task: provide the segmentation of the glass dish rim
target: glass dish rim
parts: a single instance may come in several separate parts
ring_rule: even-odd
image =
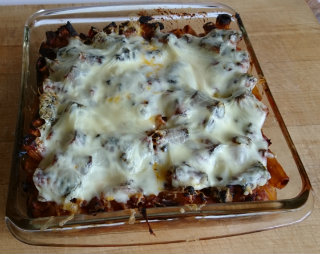
[[[24,88],[27,82],[29,63],[29,45],[30,39],[29,34],[30,30],[33,26],[33,22],[38,18],[52,15],[58,15],[62,12],[87,10],[88,11],[93,8],[99,8],[103,9],[107,8],[116,7],[127,9],[126,7],[131,6],[135,11],[141,8],[148,10],[155,6],[159,8],[168,8],[176,6],[182,8],[191,7],[189,8],[204,7],[220,7],[225,8],[233,13],[241,31],[252,60],[257,72],[258,76],[264,78],[263,73],[250,41],[247,33],[240,16],[237,12],[227,5],[218,3],[210,3],[205,1],[180,3],[176,2],[164,2],[152,3],[145,1],[134,1],[136,2],[125,3],[123,2],[115,4],[91,5],[40,10],[31,15],[27,20],[25,24],[25,30],[23,44],[22,77],[21,78],[21,94],[20,94],[18,118],[16,129],[16,137],[14,145],[12,160],[12,164],[6,210],[6,223],[12,223],[24,230],[36,230],[22,227],[23,223],[15,221],[16,218],[12,217],[12,208],[13,202],[10,201],[11,197],[15,197],[16,189],[14,185],[16,178],[18,164],[18,153],[21,144],[19,138],[21,132],[21,128],[23,99],[23,94]],[[219,218],[226,218],[229,216],[246,216],[284,212],[300,209],[308,202],[312,202],[312,188],[307,174],[288,131],[269,88],[266,81],[263,87],[273,112],[274,113],[294,159],[302,181],[302,187],[300,193],[296,196],[292,198],[273,201],[215,204],[206,206],[200,211],[191,211],[184,216],[204,215],[207,211],[209,215],[212,208],[218,214],[220,210],[215,208],[220,208],[224,211],[223,207],[229,206],[243,208],[242,213],[234,214],[234,213],[219,215]],[[110,219],[113,220],[121,217],[126,220],[130,217],[128,213],[125,219],[120,211],[120,217],[114,217]],[[147,212],[152,218],[153,212],[158,208],[152,208]],[[154,217],[161,217],[161,214],[155,214]],[[60,216],[62,221],[67,216]],[[252,211],[259,206],[258,211]],[[31,222],[35,218],[28,218]],[[109,215],[116,212],[108,212]],[[102,221],[107,218],[101,218]],[[171,207],[167,210],[172,210]]]

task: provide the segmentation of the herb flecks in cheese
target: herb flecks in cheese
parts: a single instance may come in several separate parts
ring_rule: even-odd
[[[86,45],[76,38],[70,39],[69,45],[58,50],[57,59],[50,62],[50,77],[43,82],[43,93],[40,98],[40,116],[46,123],[40,128],[41,136],[36,140],[43,159],[34,175],[34,181],[39,193],[40,200],[67,204],[71,199],[90,200],[95,197],[105,196],[109,200],[114,199],[119,202],[126,202],[134,193],[141,193],[145,195],[157,194],[165,189],[168,185],[174,188],[192,186],[197,190],[211,186],[241,185],[249,191],[266,183],[270,176],[266,168],[266,159],[262,151],[268,150],[268,144],[263,137],[261,131],[267,112],[266,107],[252,95],[251,91],[257,79],[247,74],[250,63],[248,53],[237,50],[236,46],[242,35],[236,31],[215,29],[202,38],[188,35],[178,38],[172,34],[165,34],[158,31],[150,43],[137,34],[127,37],[113,33],[108,35],[102,32],[96,34],[92,45]],[[172,181],[166,184],[167,178]]]

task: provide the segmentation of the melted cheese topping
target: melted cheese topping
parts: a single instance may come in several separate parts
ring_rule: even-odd
[[[53,201],[64,205],[74,198],[88,201],[97,196],[125,203],[133,193],[156,194],[165,189],[165,184],[169,171],[172,177],[172,186],[176,188],[190,186],[200,189],[212,186],[222,186],[240,184],[249,190],[266,183],[270,176],[266,168],[266,159],[263,154],[268,148],[268,144],[263,137],[261,131],[268,109],[252,95],[251,91],[256,82],[255,78],[247,74],[249,66],[248,52],[236,50],[237,43],[241,38],[241,34],[236,31],[215,29],[204,37],[197,37],[186,35],[179,39],[174,34],[164,34],[158,31],[150,43],[137,34],[127,38],[122,35],[99,33],[95,36],[93,44],[86,45],[76,38],[71,39],[69,45],[60,49],[55,60],[50,62],[50,77],[44,81],[43,87],[44,91],[40,98],[40,116],[46,123],[40,128],[41,136],[36,140],[43,159],[34,175],[34,181],[39,193],[39,199],[43,201]]]

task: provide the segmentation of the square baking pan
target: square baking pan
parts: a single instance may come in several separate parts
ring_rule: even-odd
[[[312,189],[307,175],[297,152],[270,91],[239,14],[231,8],[222,4],[199,1],[195,3],[167,3],[151,4],[147,2],[132,2],[125,4],[77,7],[37,11],[26,21],[24,33],[20,105],[17,125],[5,219],[9,229],[16,238],[28,244],[59,246],[120,246],[154,244],[210,239],[259,231],[291,224],[301,221],[311,213],[313,205]],[[271,149],[290,178],[288,185],[277,192],[278,200],[274,201],[269,201],[210,204],[200,208],[195,206],[173,207],[158,207],[148,209],[148,218],[155,235],[149,233],[146,219],[137,212],[133,222],[132,217],[133,211],[129,209],[120,211],[100,213],[93,215],[58,216],[54,217],[33,218],[28,215],[26,202],[27,196],[24,190],[25,173],[21,166],[23,158],[20,153],[23,139],[35,114],[38,91],[36,79],[37,75],[35,66],[39,55],[38,51],[41,43],[45,38],[45,32],[55,30],[69,21],[77,31],[85,33],[93,26],[101,30],[110,22],[121,23],[127,21],[137,21],[141,15],[152,16],[155,21],[163,22],[166,32],[176,28],[182,28],[187,24],[197,31],[202,32],[202,25],[210,21],[215,22],[217,15],[224,13],[232,16],[231,29],[240,30],[244,36],[240,47],[249,52],[252,63],[251,74],[259,79],[257,86],[262,97],[262,101],[269,109],[269,114],[263,128],[264,134],[272,140]]]

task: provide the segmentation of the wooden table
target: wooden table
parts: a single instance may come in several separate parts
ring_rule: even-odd
[[[242,16],[258,58],[289,131],[309,175],[314,189],[315,197],[314,210],[310,217],[298,224],[277,229],[246,235],[219,239],[176,244],[133,247],[111,248],[70,248],[29,246],[18,241],[9,233],[4,223],[5,205],[14,137],[14,133],[18,104],[18,97],[20,85],[23,27],[26,18],[38,9],[57,7],[55,6],[18,6],[0,7],[0,113],[1,119],[0,126],[0,201],[1,205],[0,214],[0,252],[13,253],[106,253],[144,253],[148,252],[163,253],[269,253],[311,253],[320,252],[320,157],[320,26],[316,19],[304,0],[241,0],[226,0],[225,3],[235,8]]]

